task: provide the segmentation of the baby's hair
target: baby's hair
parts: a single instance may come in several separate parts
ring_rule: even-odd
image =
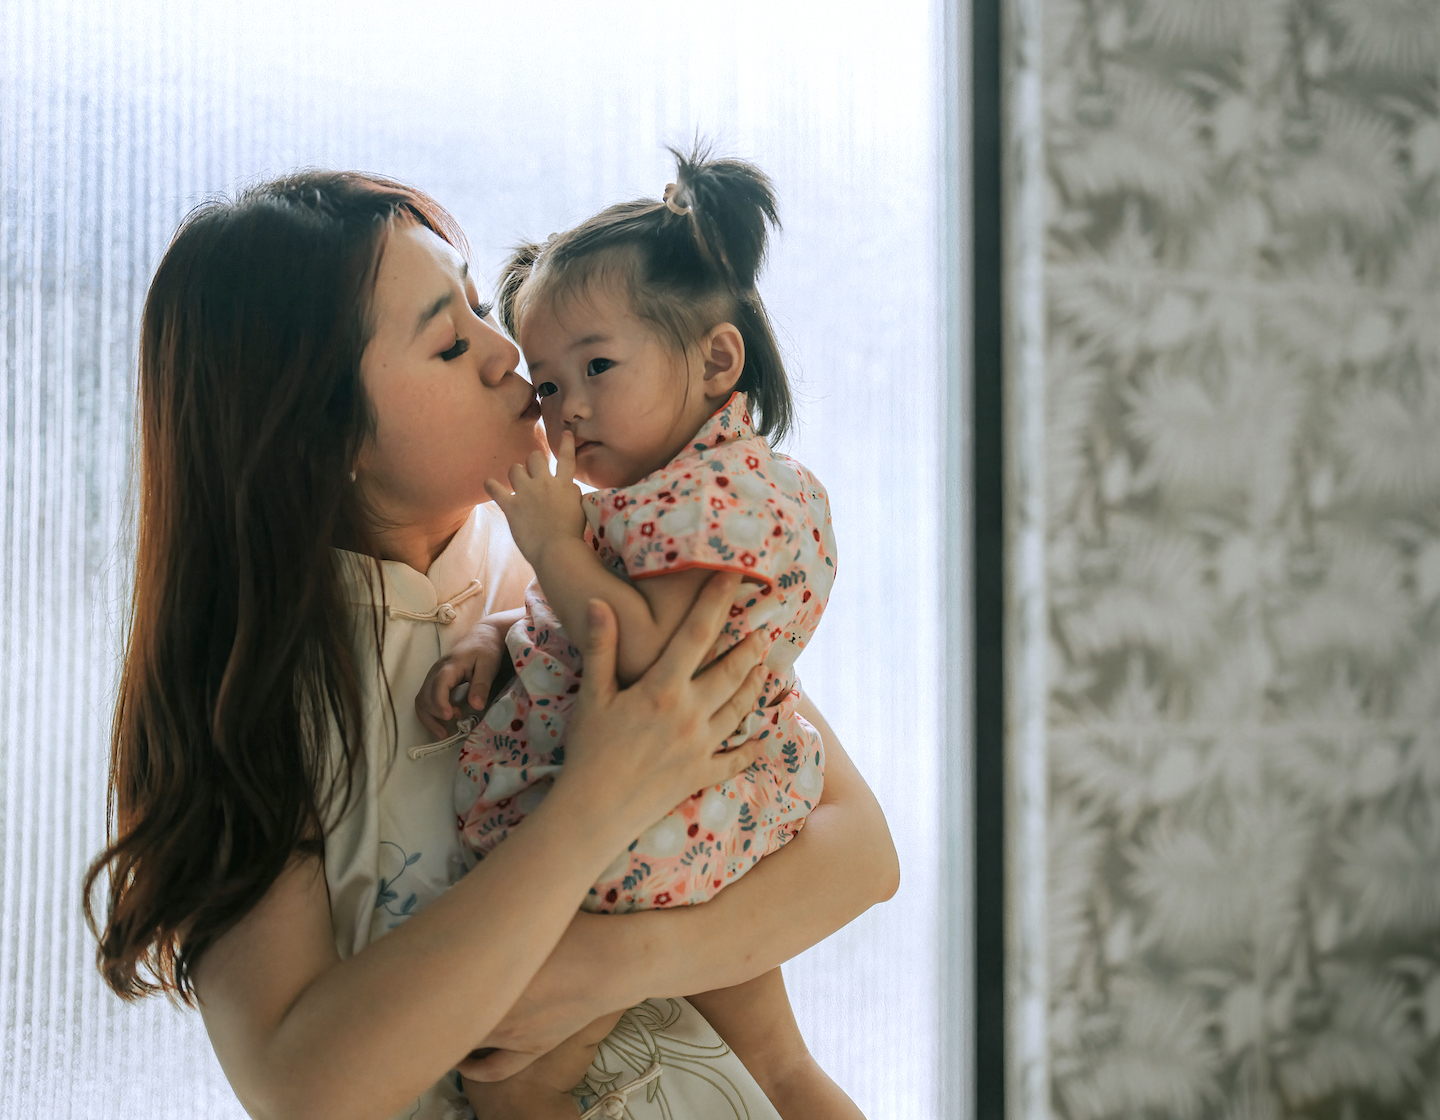
[[[499,318],[512,337],[518,338],[518,322],[536,299],[555,301],[585,294],[596,281],[624,283],[633,313],[656,326],[683,353],[719,323],[729,321],[739,329],[745,348],[745,364],[736,388],[747,395],[760,434],[777,444],[791,428],[794,408],[786,371],[767,313],[754,284],[767,250],[767,225],[780,228],[773,188],[767,176],[749,161],[713,158],[699,146],[688,156],[671,147],[677,161],[676,184],[667,201],[640,200],[613,205],[569,231],[516,248],[501,274],[498,298]]]

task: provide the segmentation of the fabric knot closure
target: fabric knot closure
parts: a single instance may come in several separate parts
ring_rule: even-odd
[[[481,581],[475,578],[464,590],[451,597],[449,601],[438,604],[431,612],[410,612],[394,606],[387,607],[387,617],[392,620],[400,619],[418,622],[431,622],[446,625],[453,623],[458,616],[457,605],[470,598],[481,590]]]
[[[624,1116],[630,1093],[660,1078],[662,1071],[662,1066],[658,1062],[651,1065],[644,1073],[624,1086],[607,1092],[589,1109],[582,1114],[580,1120],[596,1120],[601,1117],[611,1120],[617,1120]]]

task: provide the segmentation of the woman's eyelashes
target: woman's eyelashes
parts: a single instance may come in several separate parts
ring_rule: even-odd
[[[587,365],[587,376],[595,376],[606,371],[614,365],[614,361],[604,358],[594,358],[589,361]]]
[[[453,345],[439,354],[440,358],[445,361],[452,361],[467,352],[470,347],[469,339],[462,337],[457,337]],[[479,319],[486,320],[493,310],[493,303],[481,303],[472,307],[472,311]]]
[[[457,337],[453,345],[440,353],[439,356],[443,361],[452,361],[467,352],[470,347],[470,343],[468,339],[463,337]]]

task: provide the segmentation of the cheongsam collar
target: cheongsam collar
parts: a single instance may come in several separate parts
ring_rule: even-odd
[[[379,581],[375,577],[376,562],[360,554],[340,549],[335,550],[347,601],[359,605],[368,605],[378,600],[383,580],[384,601],[391,617],[448,622],[454,616],[453,605],[480,591],[475,575],[484,567],[488,539],[480,507],[476,507],[425,574],[402,562],[386,560],[379,563]]]
[[[706,453],[721,445],[749,438],[757,438],[745,393],[737,391],[731,395],[727,402],[702,425],[688,445],[675,458],[676,462],[691,458],[703,458]]]

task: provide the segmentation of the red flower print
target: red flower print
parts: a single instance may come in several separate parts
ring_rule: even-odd
[[[802,596],[802,603],[809,601],[812,596],[812,592],[810,590],[806,590]]]
[[[699,828],[698,823],[691,823],[687,830],[687,835],[692,838],[696,836]]]
[[[753,425],[753,422],[749,413],[747,412],[742,415],[745,425]]]
[[[641,535],[647,537],[653,536],[655,527],[652,522],[646,522],[641,525],[639,530]]]
[[[813,529],[812,532],[814,539],[818,542],[820,539],[820,534],[818,529]]]
[[[728,477],[721,475],[716,478],[716,483],[721,487],[727,487],[730,485]]]
[[[710,501],[712,508],[717,509],[721,509],[725,508],[725,501],[719,497],[713,497]]]
[[[626,507],[627,501],[626,497],[622,495],[616,495],[612,500],[612,507],[617,510],[622,510]]]
[[[740,616],[743,612],[742,608],[737,605],[731,605],[729,612],[729,617],[734,618]]]
[[[599,539],[592,536],[591,541],[593,549],[598,552],[600,548]],[[533,629],[531,632],[533,633]]]
[[[726,442],[726,436],[722,433],[717,437],[716,442],[717,446],[722,443]]]
[[[776,537],[780,537],[783,533],[783,527],[777,524],[772,532],[772,536]]]
[[[618,897],[618,893],[616,889],[613,888],[606,892],[605,901],[612,904],[616,902]]]
[[[757,469],[760,465],[760,460],[754,456],[747,456],[746,459],[747,466],[751,469]]]
[[[742,552],[739,557],[741,564],[748,568],[753,568],[757,562],[757,558],[749,552]]]
[[[668,562],[673,562],[678,556],[678,552],[673,550],[665,552],[665,560]]]
[[[655,896],[654,902],[657,907],[664,907],[669,905],[671,901],[671,897],[669,892],[661,892]]]
[[[722,886],[722,880],[717,879],[713,881],[713,885],[717,890]]]
[[[605,535],[605,527],[602,523],[597,530],[596,535],[602,539]]]
[[[521,730],[523,726],[523,721],[516,719],[510,723],[510,728],[513,732],[517,732]]]
[[[782,632],[778,627],[772,631],[770,635],[772,639],[778,639]]]

